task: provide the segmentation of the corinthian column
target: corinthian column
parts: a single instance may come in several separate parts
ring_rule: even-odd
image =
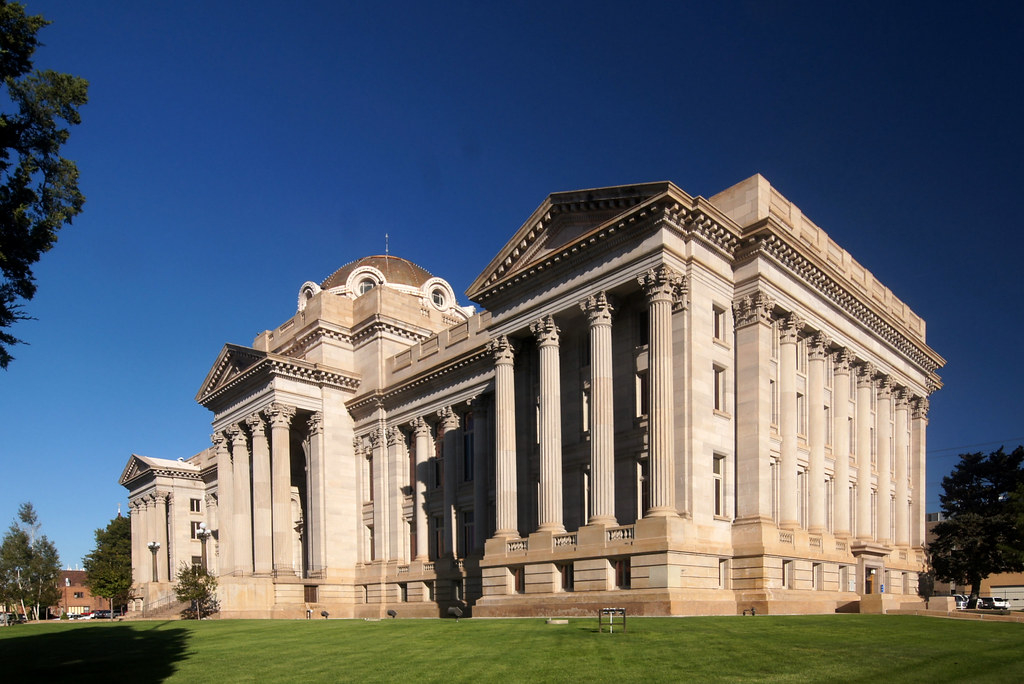
[[[230,574],[234,570],[233,547],[233,536],[231,529],[234,514],[233,501],[233,475],[230,455],[224,435],[215,433],[211,438],[216,456],[217,470],[217,496],[218,500],[217,531],[217,545],[219,549],[219,554],[217,566],[220,574]]]
[[[271,463],[270,448],[266,434],[266,423],[260,414],[254,414],[245,420],[252,436],[252,468],[253,506],[252,515],[254,570],[255,574],[270,574],[273,569],[273,519],[271,485]]]
[[[925,518],[926,470],[926,429],[928,422],[929,400],[925,397],[915,397],[912,403],[911,460],[913,484],[912,541],[913,547],[922,547],[925,542]]]
[[[234,511],[232,530],[234,537],[233,551],[235,567],[238,573],[251,574],[254,570],[253,560],[252,509],[250,482],[250,456],[245,434],[239,426],[235,425],[228,429],[226,433],[231,442],[233,466],[233,489]]]
[[[427,515],[425,506],[426,494],[427,463],[431,453],[431,442],[430,427],[423,418],[417,418],[411,422],[415,441],[415,484],[413,490],[413,520],[416,539],[415,560],[426,561],[429,557],[428,544]]]
[[[539,529],[544,531],[563,532],[562,510],[561,441],[559,339],[559,330],[551,316],[547,316],[531,324],[531,330],[537,339],[539,349],[540,381],[540,466]]]
[[[858,367],[857,388],[857,445],[857,538],[866,541],[872,539],[871,518],[871,401],[875,370],[873,364],[865,363]]]
[[[488,343],[488,349],[495,359],[495,431],[496,435],[495,454],[496,537],[518,537],[516,447],[515,401],[514,394],[514,353],[513,346],[505,335],[500,335]]]
[[[797,448],[798,414],[796,384],[797,342],[804,322],[796,314],[789,314],[781,323],[779,376],[780,392],[780,434],[781,438],[780,457],[780,471],[781,506],[780,527],[791,529],[799,528],[798,511]]]
[[[907,390],[901,388],[896,392],[895,401],[895,433],[894,437],[895,461],[895,536],[894,541],[897,545],[907,547],[910,543],[909,511],[908,472],[907,466],[909,455],[907,439],[908,431],[908,417],[909,403]]]
[[[307,514],[305,524],[309,540],[308,562],[311,569],[322,572],[326,566],[326,553],[325,530],[326,503],[324,497],[324,480],[323,441],[324,435],[323,414],[319,411],[312,414],[307,421],[309,436],[309,469],[307,479]]]
[[[171,494],[158,492],[155,497],[156,514],[155,518],[157,527],[156,539],[160,546],[157,554],[158,560],[158,582],[170,582],[170,554],[168,530],[168,506],[171,500]]]
[[[892,541],[892,496],[891,492],[892,468],[891,408],[892,400],[892,384],[888,376],[882,376],[878,383],[876,407],[876,422],[878,493],[876,500],[878,529],[877,536],[879,541],[887,543]]]
[[[590,517],[588,524],[615,525],[614,454],[613,370],[611,320],[613,309],[603,291],[581,302],[581,308],[588,316],[590,327],[590,365],[591,371],[590,414],[589,418],[591,461],[590,503]]]
[[[810,511],[808,528],[810,532],[819,534],[825,530],[825,468],[825,422],[824,399],[824,378],[825,360],[830,339],[822,333],[817,333],[812,337],[809,352],[807,381],[809,422],[808,428],[809,452],[809,495]]]
[[[833,452],[835,459],[835,519],[834,532],[837,537],[846,537],[851,534],[849,485],[850,439],[849,403],[851,376],[851,355],[848,349],[840,349],[834,355],[834,380],[833,409],[834,423]]]
[[[293,559],[293,531],[294,523],[291,510],[290,424],[296,412],[294,407],[274,403],[265,410],[271,422],[272,478],[273,544],[273,561],[274,569],[277,573],[294,574]]]
[[[458,486],[456,471],[456,466],[458,446],[458,431],[460,424],[459,418],[450,407],[445,407],[437,412],[443,432],[443,457],[444,479],[443,497],[444,515],[444,551],[453,558],[457,556],[455,529],[456,521],[456,498]],[[441,548],[437,552],[441,555]]]
[[[645,293],[649,308],[649,455],[650,507],[645,516],[673,517],[678,515],[675,500],[674,420],[672,328],[671,324],[673,303],[684,287],[684,278],[672,269],[662,264],[637,277]]]

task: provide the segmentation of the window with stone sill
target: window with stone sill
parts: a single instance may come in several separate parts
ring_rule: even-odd
[[[713,463],[714,513],[715,517],[724,517],[726,508],[725,469],[725,456],[721,454],[713,454]]]
[[[794,588],[794,584],[795,580],[794,575],[794,562],[791,560],[782,560],[782,587],[785,588],[790,589]]]
[[[631,566],[629,558],[624,559],[617,559],[613,560],[613,566],[615,574],[615,587],[618,589],[631,589]]]
[[[559,565],[559,574],[561,582],[561,590],[565,592],[570,592],[574,591],[574,567],[571,562]]]
[[[726,369],[717,365],[713,365],[713,407],[715,411],[727,413],[726,394]]]
[[[201,499],[195,498],[190,498],[190,512],[201,512]]]
[[[726,312],[725,308],[717,305],[712,305],[712,317],[713,339],[726,343]]]

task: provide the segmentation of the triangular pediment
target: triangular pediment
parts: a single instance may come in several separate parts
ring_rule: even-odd
[[[467,290],[467,296],[475,301],[481,292],[526,270],[552,253],[578,241],[588,235],[634,211],[641,205],[673,189],[681,192],[668,182],[653,183],[557,193],[550,195],[521,227]]]
[[[196,397],[196,401],[202,404],[204,399],[229,384],[236,378],[255,365],[268,357],[267,353],[239,345],[227,344],[222,349],[211,369],[205,379]]]
[[[135,479],[147,471],[151,469],[148,463],[137,455],[132,454],[129,459],[119,479],[119,484],[123,485]]]

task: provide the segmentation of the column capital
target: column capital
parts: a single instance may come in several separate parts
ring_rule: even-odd
[[[317,411],[310,416],[307,421],[307,425],[310,436],[323,434],[324,427],[323,426],[323,412]]]
[[[833,354],[833,366],[835,374],[850,374],[853,363],[854,357],[851,351],[847,348],[843,347],[836,350]]]
[[[370,441],[371,449],[375,449],[385,443],[386,443],[385,436],[381,428],[377,428],[370,432],[368,436]]]
[[[390,427],[385,430],[387,445],[390,446],[394,446],[404,441],[403,436],[399,428],[395,427]]]
[[[453,411],[451,407],[443,407],[437,411],[437,415],[441,422],[441,425],[444,431],[452,430],[459,428],[460,422],[458,415]]]
[[[245,424],[247,425],[254,437],[260,434],[263,434],[266,428],[266,422],[262,416],[259,413],[255,413],[245,419]]]
[[[211,435],[211,442],[214,449],[218,453],[222,451],[227,449],[227,441],[223,433],[215,433]]]
[[[530,326],[530,330],[537,338],[538,346],[542,347],[547,346],[557,346],[559,342],[559,329],[551,315],[547,315],[533,322]]]
[[[734,323],[734,328],[740,328],[759,323],[770,325],[772,321],[772,315],[775,305],[775,301],[763,291],[759,290],[734,301],[733,305]]]
[[[928,398],[924,397],[915,397],[911,400],[911,404],[913,412],[912,414],[914,419],[926,419],[929,411],[930,405]]]
[[[792,312],[780,318],[780,342],[783,344],[796,344],[805,324],[804,320],[797,314]]]
[[[660,301],[670,301],[674,304],[678,302],[686,291],[686,284],[684,276],[665,264],[661,264],[638,276],[637,281],[642,288],[649,302]]]
[[[831,343],[831,337],[820,331],[813,334],[809,339],[810,343],[808,349],[809,360],[824,360],[828,354],[828,350]]]
[[[910,394],[907,388],[903,387],[894,387],[895,405],[896,410],[908,410],[910,406]]]
[[[880,374],[877,381],[878,395],[878,399],[888,399],[892,396],[893,386],[892,380],[890,376],[884,374]]]
[[[273,428],[289,427],[292,420],[296,413],[296,408],[291,406],[275,402],[266,408],[265,412],[269,419]]]
[[[874,377],[876,373],[876,367],[870,362],[861,362],[857,367],[857,387],[872,387],[874,383]]]
[[[233,448],[234,446],[245,447],[246,445],[246,437],[244,432],[242,429],[241,424],[235,424],[225,430],[225,433],[231,441]]]
[[[588,297],[580,303],[580,308],[588,317],[589,322],[591,326],[604,325],[610,325],[614,307],[610,299],[604,291],[600,291],[594,295]]]
[[[488,352],[493,355],[496,364],[512,364],[514,359],[515,349],[513,344],[506,335],[502,334],[490,340],[487,345]]]
[[[409,426],[413,431],[413,432],[416,437],[429,436],[430,431],[430,427],[427,421],[422,417],[418,417],[409,422]]]

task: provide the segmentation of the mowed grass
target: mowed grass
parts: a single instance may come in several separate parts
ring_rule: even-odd
[[[1024,682],[1024,624],[965,621],[905,616],[836,615],[681,618],[629,618],[626,633],[598,633],[596,619],[574,619],[567,625],[547,625],[543,619],[497,620],[272,621],[134,622],[19,625],[0,629],[0,676],[5,681],[259,682],[268,681],[337,682],[678,682],[682,681],[851,682]]]

